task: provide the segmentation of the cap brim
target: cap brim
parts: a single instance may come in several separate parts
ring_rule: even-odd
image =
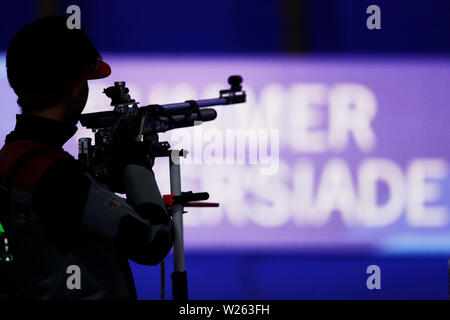
[[[96,71],[88,75],[87,80],[100,79],[108,77],[111,73],[111,69],[109,65],[105,62],[100,60],[99,62],[98,60],[98,66]]]

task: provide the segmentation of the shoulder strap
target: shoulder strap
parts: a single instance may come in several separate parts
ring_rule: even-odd
[[[3,184],[5,188],[10,189],[12,185],[14,177],[15,177],[18,172],[25,164],[29,159],[45,154],[45,150],[32,150],[28,152],[27,152],[19,157],[19,158],[14,164],[3,179]]]
[[[7,183],[4,178],[8,176],[8,184],[12,184],[12,181],[23,190],[31,192],[43,173],[59,158],[69,158],[72,156],[64,151],[58,151],[35,141],[29,140],[14,140],[16,141],[7,142],[0,151],[0,174],[3,184]],[[27,161],[30,157],[34,157],[33,161]],[[25,159],[20,160],[23,156]]]
[[[0,182],[0,190],[1,194],[0,199],[2,200],[0,212],[0,221],[3,223],[8,224],[9,216],[8,212],[11,208],[11,191],[14,177],[17,173],[31,158],[36,157],[46,152],[42,150],[32,150],[21,155],[4,177],[2,179]]]

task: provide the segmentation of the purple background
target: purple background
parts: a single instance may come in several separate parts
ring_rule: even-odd
[[[258,208],[253,198],[258,196],[257,186],[271,187],[272,183],[291,179],[285,185],[292,199],[291,167],[301,159],[309,159],[315,165],[316,175],[320,175],[324,165],[334,158],[343,159],[351,169],[354,184],[357,166],[365,159],[377,157],[393,161],[405,172],[407,163],[416,158],[448,158],[447,143],[450,139],[450,132],[447,128],[449,92],[450,59],[344,58],[312,57],[298,58],[272,56],[208,58],[198,57],[166,58],[155,56],[104,56],[112,68],[112,75],[107,79],[90,82],[91,95],[85,112],[107,110],[109,104],[101,89],[119,80],[127,81],[131,95],[143,104],[179,102],[183,100],[216,97],[219,89],[227,88],[226,78],[232,74],[242,74],[250,102],[246,105],[218,107],[219,115],[216,122],[205,124],[204,128],[226,129],[239,127],[242,123],[236,118],[248,116],[265,116],[261,95],[267,85],[274,84],[286,92],[296,83],[322,83],[329,87],[344,83],[357,83],[369,88],[377,100],[377,112],[372,125],[376,135],[376,148],[367,154],[359,150],[352,139],[343,152],[330,151],[322,154],[297,153],[284,144],[291,134],[281,122],[271,127],[280,130],[280,161],[286,164],[285,172],[268,177],[260,175],[253,165],[182,165],[183,190],[210,191],[212,201],[222,201],[220,209],[190,209],[188,214],[196,217],[186,217],[185,246],[187,250],[217,249],[224,250],[265,249],[325,252],[336,249],[404,253],[445,253],[450,252],[450,239],[448,224],[439,228],[415,228],[408,225],[403,217],[386,227],[370,228],[359,226],[349,227],[342,223],[339,212],[333,212],[330,219],[322,226],[297,226],[291,218],[278,227],[263,227],[249,220],[241,227],[230,222],[229,215],[240,216]],[[6,80],[4,69],[0,69],[0,92],[4,108],[0,125],[0,139],[13,128],[15,97]],[[168,169],[163,160],[158,160],[155,170],[163,193],[168,193]],[[450,181],[448,177],[440,182],[442,196],[432,205],[444,205],[448,210]],[[76,156],[76,138],[92,134],[81,128],[75,137],[66,144],[66,149]],[[245,185],[245,196],[239,192],[233,193],[233,185]],[[292,107],[283,100],[281,115],[288,114]],[[160,136],[170,142],[171,132]],[[217,175],[217,180],[209,181],[209,173]],[[277,210],[276,202],[272,214],[286,214]],[[217,88],[205,93],[205,88],[213,85]],[[226,202],[233,198],[235,202],[232,206]],[[295,208],[289,207],[289,214],[294,214]],[[214,191],[205,188],[215,184]],[[380,197],[387,192],[381,188]],[[186,135],[194,129],[185,129]],[[165,93],[161,86],[169,89]]]

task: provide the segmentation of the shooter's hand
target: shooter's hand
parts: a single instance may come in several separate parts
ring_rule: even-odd
[[[132,164],[140,165],[150,169],[153,167],[154,161],[154,157],[150,146],[148,143],[137,141],[133,135],[126,122],[123,119],[118,125],[113,135],[109,163],[108,168],[111,174],[111,178],[108,185],[113,192],[123,193],[123,188],[121,178],[124,170],[127,165]]]

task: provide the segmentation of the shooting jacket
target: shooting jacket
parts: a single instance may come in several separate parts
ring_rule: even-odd
[[[17,115],[16,127],[6,138],[5,144],[0,151],[0,177],[5,176],[21,156],[32,151],[38,151],[23,164],[14,177],[11,189],[12,205],[8,232],[14,257],[14,278],[15,294],[18,299],[137,299],[136,291],[128,259],[147,265],[157,265],[172,248],[174,236],[173,225],[161,203],[149,203],[136,207],[110,191],[105,185],[100,184],[83,170],[79,162],[62,149],[63,144],[77,131],[76,126],[53,120],[29,115]],[[160,195],[156,182],[153,189],[148,191]],[[168,220],[161,219],[164,215]]]

